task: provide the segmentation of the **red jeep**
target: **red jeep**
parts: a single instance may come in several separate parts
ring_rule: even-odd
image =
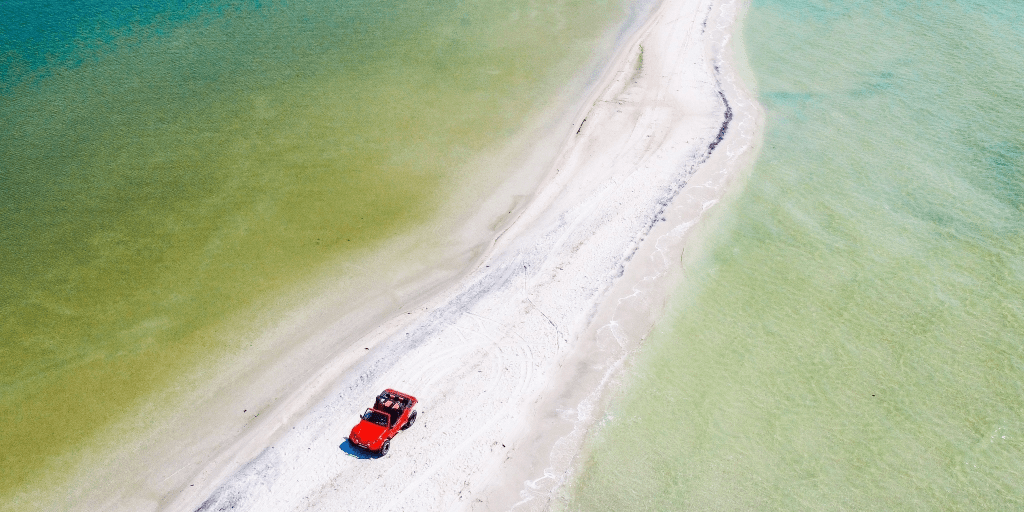
[[[349,441],[354,445],[376,453],[381,457],[388,452],[390,445],[390,440],[401,430],[407,429],[413,425],[417,417],[417,411],[413,410],[418,401],[415,397],[391,389],[387,389],[376,398],[374,406],[370,408],[361,416],[361,420],[352,430],[349,436]]]

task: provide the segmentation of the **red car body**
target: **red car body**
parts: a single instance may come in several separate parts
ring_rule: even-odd
[[[390,389],[386,389],[376,399],[373,407],[366,410],[361,417],[360,421],[351,431],[349,438],[350,443],[361,448],[377,453],[382,456],[386,454],[390,446],[390,441],[399,431],[411,427],[416,420],[417,414],[413,407],[419,402],[413,396]]]

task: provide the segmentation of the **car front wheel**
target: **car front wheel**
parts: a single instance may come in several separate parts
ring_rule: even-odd
[[[387,454],[389,450],[390,446],[390,440],[386,440],[381,446],[377,453],[379,456],[383,456]]]

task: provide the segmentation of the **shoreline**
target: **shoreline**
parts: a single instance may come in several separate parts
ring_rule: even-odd
[[[637,355],[674,292],[688,281],[681,260],[691,260],[701,252],[708,210],[739,195],[760,149],[764,131],[764,112],[749,89],[751,75],[747,69],[740,33],[748,1],[713,1],[704,23],[715,22],[705,43],[707,56],[713,63],[718,93],[732,108],[713,141],[715,151],[700,163],[681,191],[663,208],[663,221],[656,224],[637,248],[634,259],[617,282],[611,287],[574,352],[565,360],[565,371],[535,409],[531,421],[543,434],[530,439],[521,456],[510,459],[503,471],[513,473],[488,490],[488,497],[499,505],[486,510],[563,510],[571,500],[575,478],[588,454],[587,440],[609,420],[608,405],[628,382]]]
[[[564,482],[607,386],[651,324],[674,280],[672,250],[682,250],[688,230],[717,202],[751,153],[758,129],[756,104],[745,99],[730,67],[722,68],[738,1],[664,0],[639,31],[622,44],[598,87],[593,108],[580,112],[546,183],[464,280],[425,303],[422,314],[403,327],[400,317],[377,330],[374,347],[348,369],[329,394],[302,419],[276,427],[293,427],[247,463],[238,459],[207,472],[203,488],[181,494],[168,508],[214,510],[226,505],[247,509],[328,508],[343,501],[351,509],[503,508],[546,509]],[[420,398],[421,415],[417,427],[396,438],[391,455],[378,461],[351,457],[342,442],[354,418],[382,386],[399,388]],[[542,427],[551,422],[552,389],[572,389],[569,383],[601,376],[585,397],[591,411],[578,413],[569,435],[544,439]],[[511,475],[536,474],[538,460],[560,458],[525,486]],[[614,355],[611,364],[582,353],[585,346]],[[635,305],[619,308],[627,297],[640,298]],[[536,484],[545,478],[554,483],[546,490]],[[646,292],[635,289],[637,283],[651,284]],[[719,33],[718,49],[708,32]],[[598,373],[591,368],[595,362],[606,367]]]
[[[548,179],[562,140],[577,129],[572,122],[610,63],[608,58],[643,21],[654,0],[632,2],[621,22],[610,25],[570,81],[555,88],[516,134],[476,156],[468,165],[467,182],[423,229],[390,238],[384,246],[364,251],[364,255],[327,265],[316,282],[298,283],[245,314],[236,315],[210,328],[211,337],[227,331],[240,342],[232,350],[203,362],[174,383],[171,397],[153,395],[62,463],[66,473],[51,478],[47,484],[22,488],[14,496],[14,502],[31,509],[108,510],[174,510],[199,506],[189,503],[246,463],[285,432],[330,392],[333,381],[367,354],[363,346],[372,348],[397,330],[424,317],[424,307],[469,275],[529,204],[540,183]]]
[[[467,180],[435,217],[415,231],[394,236],[380,247],[365,250],[361,255],[326,265],[318,281],[292,284],[283,293],[209,328],[213,333],[229,332],[241,342],[178,378],[169,392],[183,395],[171,397],[169,407],[164,396],[145,397],[144,402],[61,463],[69,472],[50,479],[47,485],[26,486],[15,493],[12,502],[27,509],[114,510],[177,510],[186,496],[229,475],[284,432],[330,392],[333,381],[367,354],[362,347],[373,347],[390,334],[423,317],[425,303],[440,296],[474,270],[502,234],[528,204],[559,150],[558,140],[568,132],[582,92],[590,91],[617,39],[638,13],[633,8],[624,23],[612,24],[569,83],[552,90],[536,113],[532,112],[517,133],[479,154],[467,165]],[[559,139],[546,140],[554,132]]]
[[[723,29],[721,44],[728,43],[732,17],[711,15],[742,0],[641,0],[596,49],[594,59],[520,133],[500,149],[481,155],[472,167],[511,172],[501,185],[481,195],[476,183],[425,230],[448,241],[439,254],[422,248],[423,233],[400,236],[366,257],[389,272],[381,277],[362,267],[354,278],[326,280],[311,289],[294,289],[282,304],[301,295],[306,306],[285,312],[284,321],[265,333],[243,332],[251,347],[217,372],[212,382],[200,382],[198,375],[184,375],[177,388],[196,386],[202,398],[185,413],[162,424],[159,415],[113,429],[99,443],[112,446],[140,423],[151,427],[143,437],[119,445],[108,459],[91,452],[74,472],[77,484],[50,504],[58,508],[120,510],[214,510],[223,507],[266,510],[298,508],[333,510],[340,503],[372,510],[457,508],[534,510],[547,508],[571,478],[577,454],[621,369],[649,329],[679,274],[669,253],[681,251],[690,230],[736,176],[758,131],[756,118],[721,87],[723,49],[706,32]],[[343,442],[356,417],[382,387],[395,387],[420,398],[420,422],[395,440],[390,456],[376,461],[350,457]],[[734,126],[752,120],[749,142],[737,145]],[[387,262],[401,262],[411,254],[425,256],[396,271]],[[723,28],[708,27],[708,20],[727,19]],[[391,496],[391,502],[368,500],[375,493]],[[159,404],[148,404],[139,415],[156,412]],[[21,496],[38,503],[42,496]]]

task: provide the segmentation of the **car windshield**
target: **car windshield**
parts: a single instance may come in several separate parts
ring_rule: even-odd
[[[389,419],[387,415],[381,412],[368,409],[362,417],[363,420],[382,426],[388,427]]]

